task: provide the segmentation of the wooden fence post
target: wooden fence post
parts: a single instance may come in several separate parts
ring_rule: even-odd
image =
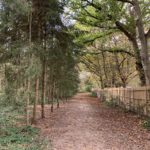
[[[120,99],[119,94],[119,88],[117,88],[117,104],[119,107],[119,97]]]
[[[126,109],[126,94],[125,96],[126,92],[125,94],[126,90],[124,87],[124,99],[123,104],[123,108]]]
[[[150,102],[150,88],[148,88],[148,100],[147,98],[148,102],[148,114],[146,115],[150,116],[149,112]]]
[[[131,89],[129,89],[129,110],[131,110]]]
[[[150,102],[150,88],[148,88],[150,87],[146,88],[146,115],[149,116],[150,116],[149,112]]]
[[[134,88],[133,90],[133,99],[132,97],[133,101],[133,110],[135,113],[136,110],[135,105],[134,92]]]
[[[119,107],[120,105],[120,97],[121,99],[120,94],[120,87],[119,90]]]
[[[139,116],[142,112],[141,113],[140,102],[139,101],[141,100],[137,99],[137,106],[138,104],[137,109],[138,114]],[[140,90],[140,92],[141,92],[141,91]]]
[[[147,116],[148,114],[148,89],[146,87],[146,105],[145,103],[146,107],[145,105],[146,112],[145,112]]]

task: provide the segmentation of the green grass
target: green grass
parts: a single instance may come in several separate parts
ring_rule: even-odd
[[[47,146],[48,143],[49,142],[44,139],[40,139],[39,134],[38,136],[39,130],[40,129],[30,126],[22,126],[23,122],[24,119],[22,118],[23,114],[19,111],[15,109],[12,107],[0,107],[0,150],[45,150],[44,146]],[[20,124],[19,126],[16,124]]]
[[[32,142],[32,137],[34,137],[37,133],[38,135],[38,129],[36,128],[34,128],[30,126],[24,126],[22,127],[11,127],[3,128],[1,138],[0,136],[0,141],[1,145],[5,145],[4,146],[8,144],[13,144],[13,143],[17,144],[28,143]]]

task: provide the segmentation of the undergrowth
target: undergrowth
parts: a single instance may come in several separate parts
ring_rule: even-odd
[[[118,107],[118,106],[117,102],[112,99],[108,101],[106,99],[105,103],[106,105],[113,108]]]
[[[22,116],[24,115],[19,111],[17,110],[12,107],[0,107],[0,150],[45,150],[44,146],[46,146],[48,142],[45,141],[47,140],[40,139],[38,135],[39,131],[39,129],[31,126],[22,126],[24,118]]]
[[[143,121],[143,122],[142,126],[149,131],[150,131],[150,117],[146,119]]]
[[[91,92],[90,96],[93,97],[97,97],[97,96],[96,92]]]

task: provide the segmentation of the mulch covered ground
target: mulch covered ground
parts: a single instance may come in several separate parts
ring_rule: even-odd
[[[138,116],[130,113],[125,113],[119,109],[111,108],[105,105],[96,98],[92,98],[87,94],[79,94],[73,98],[67,103],[61,105],[59,109],[54,109],[54,113],[50,113],[50,108],[46,107],[46,119],[39,119],[36,126],[41,128],[41,136],[47,137],[50,142],[51,140],[53,150],[150,150],[150,133],[141,127],[141,122]]]

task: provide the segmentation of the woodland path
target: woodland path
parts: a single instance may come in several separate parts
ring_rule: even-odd
[[[50,113],[50,109],[48,106],[46,109],[46,119],[38,119],[37,126],[41,128],[41,136],[47,137],[51,141],[53,149],[51,150],[150,150],[150,132],[149,132],[142,128],[140,124],[140,120],[138,116],[130,113],[126,113],[117,108],[110,108],[106,106],[96,98],[92,98],[87,94],[78,94],[67,103],[66,104],[62,104],[60,108],[54,110],[54,113]]]

